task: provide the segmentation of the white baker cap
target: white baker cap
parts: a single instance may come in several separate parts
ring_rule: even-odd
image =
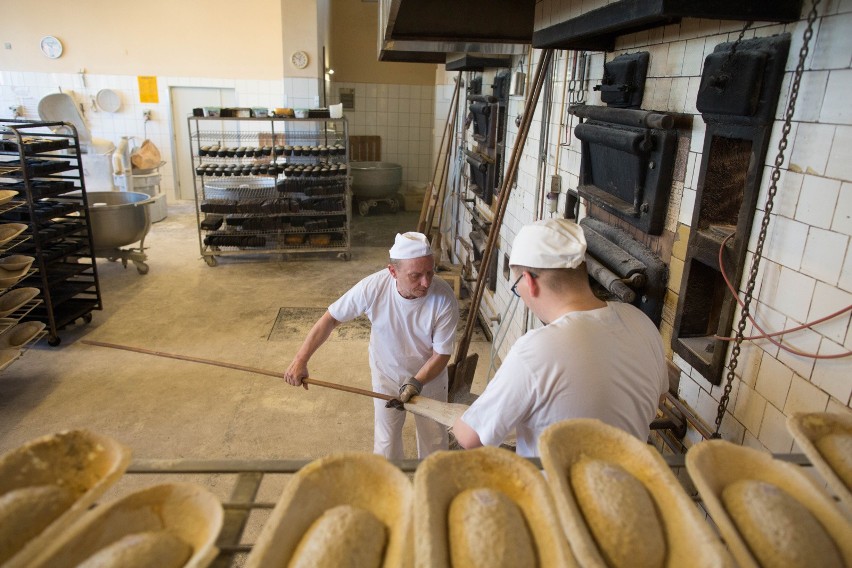
[[[395,240],[393,247],[389,250],[390,258],[400,260],[424,257],[433,255],[430,243],[424,234],[417,232],[408,232],[401,234],[397,234]]]
[[[574,222],[566,219],[547,219],[522,227],[513,241],[510,259],[510,265],[518,265],[533,268],[553,269],[558,268],[575,268],[584,262],[587,245],[582,228]]]

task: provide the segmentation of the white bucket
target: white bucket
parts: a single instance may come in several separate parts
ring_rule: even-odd
[[[337,119],[342,118],[343,114],[343,107],[341,102],[337,104],[329,105],[330,118]]]

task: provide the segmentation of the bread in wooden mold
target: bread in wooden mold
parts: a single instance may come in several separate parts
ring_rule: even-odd
[[[473,450],[436,452],[422,462],[415,473],[414,540],[416,566],[434,568],[452,566],[452,542],[466,542],[467,557],[478,557],[478,561],[490,561],[481,548],[489,546],[506,550],[512,542],[530,543],[537,567],[577,567],[562,533],[547,485],[539,470],[528,461],[507,450],[493,447],[485,447]],[[500,517],[502,528],[495,528],[496,534],[478,536],[474,523],[459,526],[460,513],[451,511],[454,504],[483,522],[484,511],[490,509]],[[523,539],[505,533],[518,530],[521,516],[530,538]],[[524,554],[512,561],[525,562],[530,554]],[[486,539],[479,543],[472,543],[472,539]],[[488,492],[467,494],[471,490]],[[506,499],[515,506],[506,507]]]
[[[384,549],[387,541],[387,527],[369,511],[349,505],[338,505],[327,510],[312,524],[303,536],[288,564],[288,568],[377,568],[382,566]]]
[[[662,538],[655,536],[656,546],[664,546],[663,565],[668,568],[683,566],[709,568],[733,566],[733,560],[718,537],[704,520],[693,502],[662,457],[655,449],[626,432],[595,419],[570,419],[552,425],[545,430],[539,439],[539,451],[563,530],[580,565],[585,567],[611,568],[625,562],[630,566],[633,553],[637,563],[642,556],[651,565],[659,561],[659,555],[645,549],[646,532],[662,530]],[[595,535],[587,519],[591,515],[611,517],[625,515],[613,528],[618,528],[618,535],[604,535],[599,529]],[[595,469],[608,471],[611,478],[607,480],[586,481],[587,488],[578,487],[580,475],[588,476]],[[619,501],[626,498],[642,504],[643,512],[623,510]],[[604,483],[617,488],[619,497],[597,491]],[[634,480],[643,487],[651,503],[644,499]],[[578,491],[588,493],[578,497]],[[592,461],[592,466],[581,464]]]
[[[76,568],[146,568],[154,566],[158,568],[181,568],[191,556],[193,549],[188,543],[166,530],[140,532],[129,534],[101,549],[78,565]]]
[[[534,568],[537,564],[533,541],[522,512],[512,499],[499,490],[481,487],[464,490],[452,500],[449,511],[449,541],[451,565],[460,567],[481,568]]]
[[[741,479],[727,485],[722,491],[721,497],[723,505],[743,539],[762,568],[803,568],[809,566],[815,568],[843,568],[843,562],[833,540],[808,509],[775,485],[754,479]]]
[[[222,526],[224,515],[222,505],[215,496],[203,487],[188,483],[167,483],[143,489],[97,507],[36,557],[31,566],[35,568],[71,568],[101,553],[108,558],[116,554],[127,558],[141,560],[140,554],[163,555],[158,558],[174,559],[182,549],[180,542],[185,543],[191,552],[187,560],[179,565],[188,568],[200,568],[208,565],[218,553],[215,543]],[[165,533],[169,536],[147,536],[139,543],[139,533]],[[161,566],[149,558],[149,565]]]
[[[787,417],[787,426],[799,446],[828,485],[831,491],[838,497],[848,513],[852,514],[852,412],[840,413],[818,412],[814,413],[797,413]]]
[[[662,523],[652,498],[642,482],[613,462],[582,457],[570,467],[570,484],[581,513],[601,553],[608,565],[614,568],[661,568],[665,565],[666,543]]]
[[[58,514],[46,525],[41,527],[46,517],[39,515],[7,520],[16,526],[15,554],[7,559],[4,568],[13,568],[31,565],[35,557],[43,552],[46,546],[56,542],[63,531],[67,530],[124,472],[130,462],[130,451],[113,439],[84,430],[72,430],[37,438],[0,456],[0,499],[16,491],[37,487],[56,487],[63,496],[52,489],[37,498],[41,512],[45,514],[43,498],[53,503],[47,508]],[[37,530],[31,523],[40,526]],[[54,507],[63,509],[58,512]]]
[[[42,485],[14,489],[0,496],[0,565],[8,560],[25,546],[27,542],[35,537],[73,505],[75,497],[69,490],[55,485]]]
[[[770,454],[722,440],[706,440],[693,446],[687,453],[686,466],[707,510],[738,564],[743,568],[757,568],[773,558],[778,551],[766,551],[767,543],[786,540],[784,556],[791,562],[795,558],[804,557],[815,566],[829,566],[838,552],[843,565],[852,566],[852,524],[827,492],[796,465],[773,458]],[[809,545],[793,536],[790,523],[802,523],[802,530],[809,525],[810,535],[824,532],[835,546],[809,552]],[[762,518],[749,518],[760,511]],[[766,513],[772,511],[773,519],[767,518]],[[800,514],[802,509],[808,512],[805,516]],[[809,519],[815,519],[816,525]]]
[[[293,561],[303,562],[295,553],[302,546],[330,543],[329,533],[338,534],[342,529],[346,534],[345,541],[336,554],[345,554],[344,548],[352,554],[357,554],[348,544],[351,536],[356,535],[358,540],[369,539],[374,550],[381,534],[386,540],[379,566],[410,566],[413,560],[411,545],[411,507],[412,491],[410,479],[394,465],[381,456],[365,453],[340,453],[315,460],[297,472],[289,482],[264,526],[246,562],[247,568],[288,566]],[[369,515],[367,526],[355,527],[346,517],[359,509]],[[322,518],[338,507],[345,507],[337,511],[326,525]],[[310,534],[313,527],[317,534]]]

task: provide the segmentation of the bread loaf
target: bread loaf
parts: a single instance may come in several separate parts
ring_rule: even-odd
[[[570,483],[579,507],[602,556],[611,568],[662,568],[666,558],[666,544],[664,530],[653,500],[645,486],[635,477],[616,464],[600,460],[582,457],[570,468]]]
[[[773,484],[753,479],[741,479],[728,485],[722,490],[721,497],[725,508],[746,544],[762,568],[798,568],[802,567],[839,568],[844,565],[836,545],[825,529],[809,510],[793,497]]]
[[[835,432],[824,436],[817,440],[815,445],[823,458],[850,491],[852,491],[852,435],[846,432]]]
[[[505,494],[496,490],[484,488],[467,489],[459,494],[451,501],[448,518],[451,565],[456,567],[483,568],[517,568],[537,566],[536,553],[530,532],[522,512],[515,502]]]
[[[191,556],[193,551],[192,546],[175,535],[164,530],[134,533],[127,535],[100,550],[78,565],[77,568],[143,568],[155,566],[159,568],[178,568],[184,565]]]
[[[289,562],[289,568],[365,568],[378,567],[382,565],[387,538],[387,527],[371,512],[349,505],[341,505],[327,510],[312,524],[303,536]]]
[[[74,495],[68,490],[55,485],[43,485],[15,489],[0,496],[0,564],[11,558],[25,546],[27,542],[38,535],[74,503]]]

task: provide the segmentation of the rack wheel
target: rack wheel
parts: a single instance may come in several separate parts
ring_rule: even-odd
[[[82,316],[82,318],[83,322],[87,324],[92,322],[93,317],[91,313],[87,313]]]
[[[107,257],[107,260],[110,262],[115,262],[117,261],[117,257]]]
[[[369,202],[365,201],[361,201],[358,205],[359,214],[362,216],[366,216],[368,215],[370,210],[370,206]]]
[[[349,261],[351,257],[350,253],[346,252],[347,253],[340,253],[338,254],[338,258],[340,258],[346,261]]]
[[[48,343],[49,345],[54,347],[60,345],[62,339],[57,336],[50,336],[48,339]]]
[[[206,262],[209,266],[214,267],[218,265],[218,262],[215,256],[205,256],[205,260]]]
[[[396,213],[399,209],[399,202],[396,198],[391,198],[390,200],[389,198],[390,211]]]
[[[142,275],[147,274],[149,271],[149,267],[146,263],[140,262],[136,262],[135,265],[138,273]]]

